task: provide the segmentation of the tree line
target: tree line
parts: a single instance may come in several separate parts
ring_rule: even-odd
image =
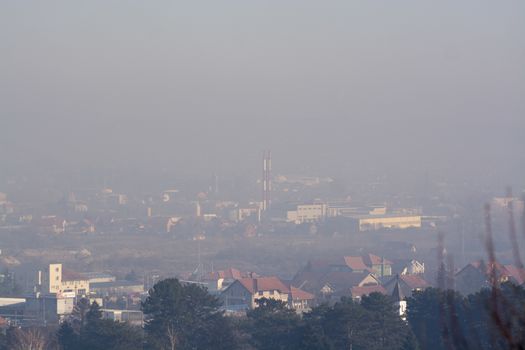
[[[465,297],[453,291],[445,291],[432,288],[414,293],[408,300],[407,320],[403,321],[390,297],[379,293],[373,293],[357,302],[345,297],[333,305],[323,304],[300,316],[280,301],[265,298],[258,300],[258,307],[247,312],[245,317],[227,317],[221,309],[219,300],[199,286],[182,284],[176,279],[167,279],[155,284],[142,306],[145,317],[145,324],[143,328],[103,319],[99,305],[82,300],[78,304],[71,319],[64,323],[55,331],[47,329],[10,329],[0,339],[0,349],[23,350],[53,349],[72,350],[124,349],[128,350],[245,349],[269,350],[288,349],[318,349],[322,350],[349,349],[407,349],[522,349],[525,345],[525,292],[523,288],[508,284],[502,284],[495,304],[493,291],[487,290]]]

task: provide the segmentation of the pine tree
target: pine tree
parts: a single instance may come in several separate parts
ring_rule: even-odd
[[[167,279],[157,283],[150,291],[148,297],[142,306],[146,319],[145,329],[147,338],[147,344],[150,349],[235,349],[233,332],[230,326],[230,322],[219,310],[219,301],[204,289],[194,284],[183,285],[176,279]]]

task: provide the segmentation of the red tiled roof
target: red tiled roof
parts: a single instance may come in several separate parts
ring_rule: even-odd
[[[355,272],[340,271],[336,272],[331,272],[322,277],[322,283],[321,287],[328,284],[334,288],[340,290],[347,290],[353,287],[357,286],[363,282],[370,274],[369,272]]]
[[[431,286],[429,283],[418,275],[399,275],[398,277],[394,276],[384,283],[383,286],[387,291],[388,294],[391,294],[394,290],[398,281],[401,289],[402,294],[405,296],[410,297],[414,290],[423,290]]]
[[[506,265],[504,266],[507,271],[512,279],[519,285],[523,284],[525,281],[525,269],[521,268],[521,269],[513,265]]]
[[[367,267],[363,261],[362,257],[360,256],[345,256],[344,258],[345,264],[353,270],[367,270]]]
[[[374,292],[378,292],[382,294],[387,294],[386,290],[383,286],[379,285],[375,285],[377,286],[373,286],[353,287],[351,289],[351,294],[353,298],[360,297],[367,295]]]
[[[292,281],[292,284],[297,287],[310,291],[317,292],[317,289],[323,286],[319,286],[321,279],[325,276],[326,272],[320,271],[313,272],[309,271],[302,270],[296,275]]]
[[[238,282],[242,284],[251,294],[255,293],[259,291],[267,291],[276,290],[280,292],[289,293],[290,289],[277,277],[261,277],[257,278],[244,278],[238,279]]]
[[[382,257],[372,254],[365,254],[364,256],[363,254],[363,259],[364,263],[371,267],[373,265],[379,265],[383,264],[387,265],[391,265],[394,264],[390,261]]]
[[[214,272],[210,272],[208,276],[209,279],[217,279],[221,278],[226,279],[239,279],[243,277],[243,275],[247,274],[243,274],[238,270],[234,268],[229,268],[231,269],[223,270],[219,270]]]
[[[290,286],[290,291],[292,299],[293,300],[312,300],[314,299],[314,295],[303,290],[292,286]]]
[[[416,289],[424,289],[430,286],[429,283],[420,277],[416,275],[411,275],[405,274],[407,275],[400,275],[399,278],[404,282],[405,282],[408,287],[413,290]]]
[[[472,266],[479,270],[483,269],[485,271],[480,271],[487,275],[491,275],[491,265],[481,260],[477,260],[477,261],[472,262],[468,265],[465,267]],[[493,265],[495,269],[497,274],[500,276],[506,276],[511,277],[511,275],[504,265],[496,261]]]
[[[313,272],[314,271],[327,270],[329,267],[331,263],[329,261],[325,260],[310,260],[307,265],[306,269]]]

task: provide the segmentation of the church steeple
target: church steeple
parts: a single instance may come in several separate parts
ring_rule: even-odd
[[[405,297],[401,289],[401,287],[399,283],[399,275],[396,276],[396,281],[391,297],[392,295],[392,299],[396,302],[404,301]]]
[[[393,291],[391,295],[393,301],[395,306],[398,311],[400,317],[404,320],[406,320],[406,313],[407,303],[404,295],[401,288],[399,275],[396,275],[396,280]]]

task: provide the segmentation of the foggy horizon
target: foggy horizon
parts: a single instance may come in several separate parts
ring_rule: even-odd
[[[0,13],[0,53],[3,57],[0,85],[0,159],[7,174],[29,173],[32,169],[64,172],[80,170],[102,172],[111,169],[149,169],[153,172],[179,173],[186,178],[199,174],[244,175],[258,176],[262,149],[273,149],[276,171],[342,178],[349,182],[381,177],[406,178],[409,182],[430,174],[436,179],[479,182],[501,188],[507,185],[522,186],[525,169],[525,116],[525,56],[524,3],[516,1],[495,4],[488,1],[444,2],[436,3],[412,1],[370,3],[335,1],[327,5],[306,1],[251,3],[229,1],[203,6],[196,4],[91,1],[82,5],[58,1],[3,2]]]
[[[366,350],[525,349],[525,0],[372,0],[263,0],[179,1],[109,0],[0,0],[0,350],[176,350]]]

